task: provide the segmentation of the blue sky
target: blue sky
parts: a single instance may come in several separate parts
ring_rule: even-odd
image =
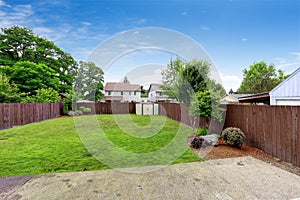
[[[273,64],[288,73],[293,72],[300,64],[300,0],[209,0],[187,0],[183,1],[175,0],[160,1],[156,0],[122,0],[83,0],[79,1],[73,0],[46,0],[42,1],[34,0],[27,1],[23,0],[0,0],[0,27],[9,27],[13,25],[25,26],[33,29],[35,33],[55,42],[59,47],[68,52],[77,60],[85,60],[96,47],[114,35],[130,29],[149,27],[159,27],[173,30],[186,35],[197,42],[205,49],[218,71],[223,84],[227,91],[231,88],[235,90],[239,87],[242,77],[242,68],[247,68],[254,62],[264,61],[269,64]],[[177,57],[171,53],[154,50],[146,50],[125,55],[112,64],[109,68],[105,68],[105,81],[117,81],[127,75],[132,83],[160,82],[160,69],[169,62],[170,57]]]

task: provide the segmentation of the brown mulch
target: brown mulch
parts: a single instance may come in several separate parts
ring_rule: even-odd
[[[258,159],[285,170],[300,176],[300,167],[295,166],[290,163],[285,162],[273,157],[265,152],[259,149],[248,146],[244,144],[241,149],[236,148],[226,145],[221,139],[220,141],[220,145],[217,146],[212,148],[204,158],[206,160],[219,159],[236,157],[247,156],[251,156]],[[193,150],[197,152],[199,150]]]

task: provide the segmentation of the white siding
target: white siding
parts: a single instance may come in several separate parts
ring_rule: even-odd
[[[132,102],[130,101],[137,102],[141,102],[141,92],[139,91],[122,91],[124,92],[120,91],[105,91],[105,96],[121,96],[124,98],[120,101],[123,102]]]
[[[270,92],[270,104],[273,105],[300,105],[300,100],[299,102],[300,96],[300,68],[298,68],[290,77],[285,80],[271,91]]]

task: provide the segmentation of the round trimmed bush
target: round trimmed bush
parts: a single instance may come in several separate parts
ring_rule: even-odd
[[[225,129],[224,129],[221,134],[221,138],[223,139],[225,143],[229,145],[237,148],[241,148],[245,140],[245,136],[241,129],[234,127],[229,127]]]
[[[84,112],[82,113],[90,113],[91,112],[91,108],[89,108],[85,107],[82,111]]]

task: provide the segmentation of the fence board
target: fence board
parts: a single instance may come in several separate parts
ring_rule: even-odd
[[[48,119],[54,118],[60,116],[61,112],[60,105],[62,103],[30,103],[24,104],[12,103],[10,104],[6,103],[2,103],[4,104],[0,104],[0,130],[30,123],[36,122]]]
[[[284,161],[290,162],[295,165],[300,166],[300,106],[270,106],[248,105],[227,105],[227,113],[224,128],[232,126],[235,126],[242,129],[246,135],[246,144],[259,148],[276,157]]]

